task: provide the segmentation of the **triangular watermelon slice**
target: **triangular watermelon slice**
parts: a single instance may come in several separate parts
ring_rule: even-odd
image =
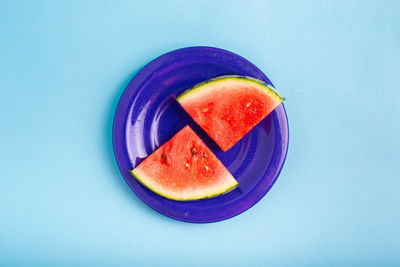
[[[272,86],[254,78],[243,76],[230,75],[214,78],[196,85],[192,88],[181,94],[177,99],[180,104],[190,115],[225,152],[229,149],[279,105],[284,99]]]
[[[186,200],[194,200],[213,197],[230,191],[237,187],[238,183],[224,166],[211,151],[194,132],[189,126],[185,126],[182,130],[177,133],[173,138],[161,146],[136,167],[131,172],[141,183],[156,193],[170,199],[183,201]]]

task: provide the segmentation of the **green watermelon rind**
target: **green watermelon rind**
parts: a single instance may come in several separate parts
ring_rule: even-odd
[[[180,102],[184,101],[185,97],[191,95],[192,95],[198,92],[202,89],[204,85],[216,84],[222,81],[231,80],[244,80],[248,82],[251,82],[257,85],[258,88],[262,88],[268,92],[272,93],[277,97],[279,102],[283,102],[285,99],[272,85],[268,84],[261,80],[252,77],[239,75],[226,75],[222,76],[219,76],[196,84],[192,87],[188,89],[181,94],[177,97],[177,101]]]
[[[185,198],[173,197],[160,191],[155,189],[147,183],[146,183],[145,179],[141,178],[139,173],[135,172],[135,169],[132,170],[129,170],[130,173],[143,185],[147,188],[156,193],[168,199],[179,201],[188,201],[204,199],[211,198],[221,195],[225,194],[233,190],[238,186],[238,182],[234,179],[232,180],[236,183],[234,183],[227,188],[224,188],[223,190],[215,192],[212,192],[201,197],[196,197],[190,198],[192,197]]]

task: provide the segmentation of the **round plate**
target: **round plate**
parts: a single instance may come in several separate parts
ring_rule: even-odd
[[[286,114],[283,104],[279,105],[276,109],[246,135],[232,148],[226,152],[222,152],[217,146],[180,106],[175,98],[184,91],[199,82],[222,75],[234,74],[252,76],[272,85],[269,79],[254,65],[245,59],[229,51],[210,47],[190,47],[173,51],[158,57],[143,68],[131,81],[126,88],[120,100],[115,114],[113,128],[113,141],[115,156],[121,172],[129,186],[141,200],[155,210],[165,215],[179,220],[191,222],[213,222],[223,220],[239,214],[253,206],[267,193],[277,179],[285,160],[288,146],[288,126]],[[226,194],[213,198],[194,201],[181,202],[167,199],[152,192],[137,181],[129,172],[157,148],[171,138],[188,123],[222,162],[237,180],[239,184],[238,188]]]

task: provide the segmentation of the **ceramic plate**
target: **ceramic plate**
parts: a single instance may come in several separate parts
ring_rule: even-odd
[[[176,98],[179,94],[199,82],[222,75],[234,74],[252,76],[272,85],[271,81],[254,65],[245,59],[229,51],[210,47],[189,47],[170,52],[157,58],[140,70],[127,86],[120,100],[114,117],[113,134],[114,151],[121,173],[132,190],[142,201],[155,210],[165,215],[179,220],[191,222],[214,222],[230,218],[245,211],[257,203],[270,190],[277,178],[284,163],[288,147],[288,124],[284,104],[280,105],[232,148],[226,152],[222,152],[217,146],[177,103]],[[139,183],[129,172],[156,149],[172,137],[187,124],[196,132],[223,163],[239,183],[238,188],[226,194],[214,198],[195,201],[182,202],[167,199],[154,193]]]

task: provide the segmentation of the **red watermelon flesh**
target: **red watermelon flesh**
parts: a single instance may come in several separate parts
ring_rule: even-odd
[[[141,183],[153,191],[167,198],[181,201],[186,200],[194,200],[212,197],[228,192],[235,188],[238,184],[229,172],[212,152],[194,132],[189,126],[185,126],[182,130],[177,133],[173,138],[161,146],[136,167],[131,172]]]
[[[249,77],[231,75],[218,77],[194,86],[193,88],[180,95],[177,99],[180,104],[189,114],[207,133],[221,148],[223,151],[227,151],[255,126],[277,107],[284,99],[273,87],[259,80]]]

